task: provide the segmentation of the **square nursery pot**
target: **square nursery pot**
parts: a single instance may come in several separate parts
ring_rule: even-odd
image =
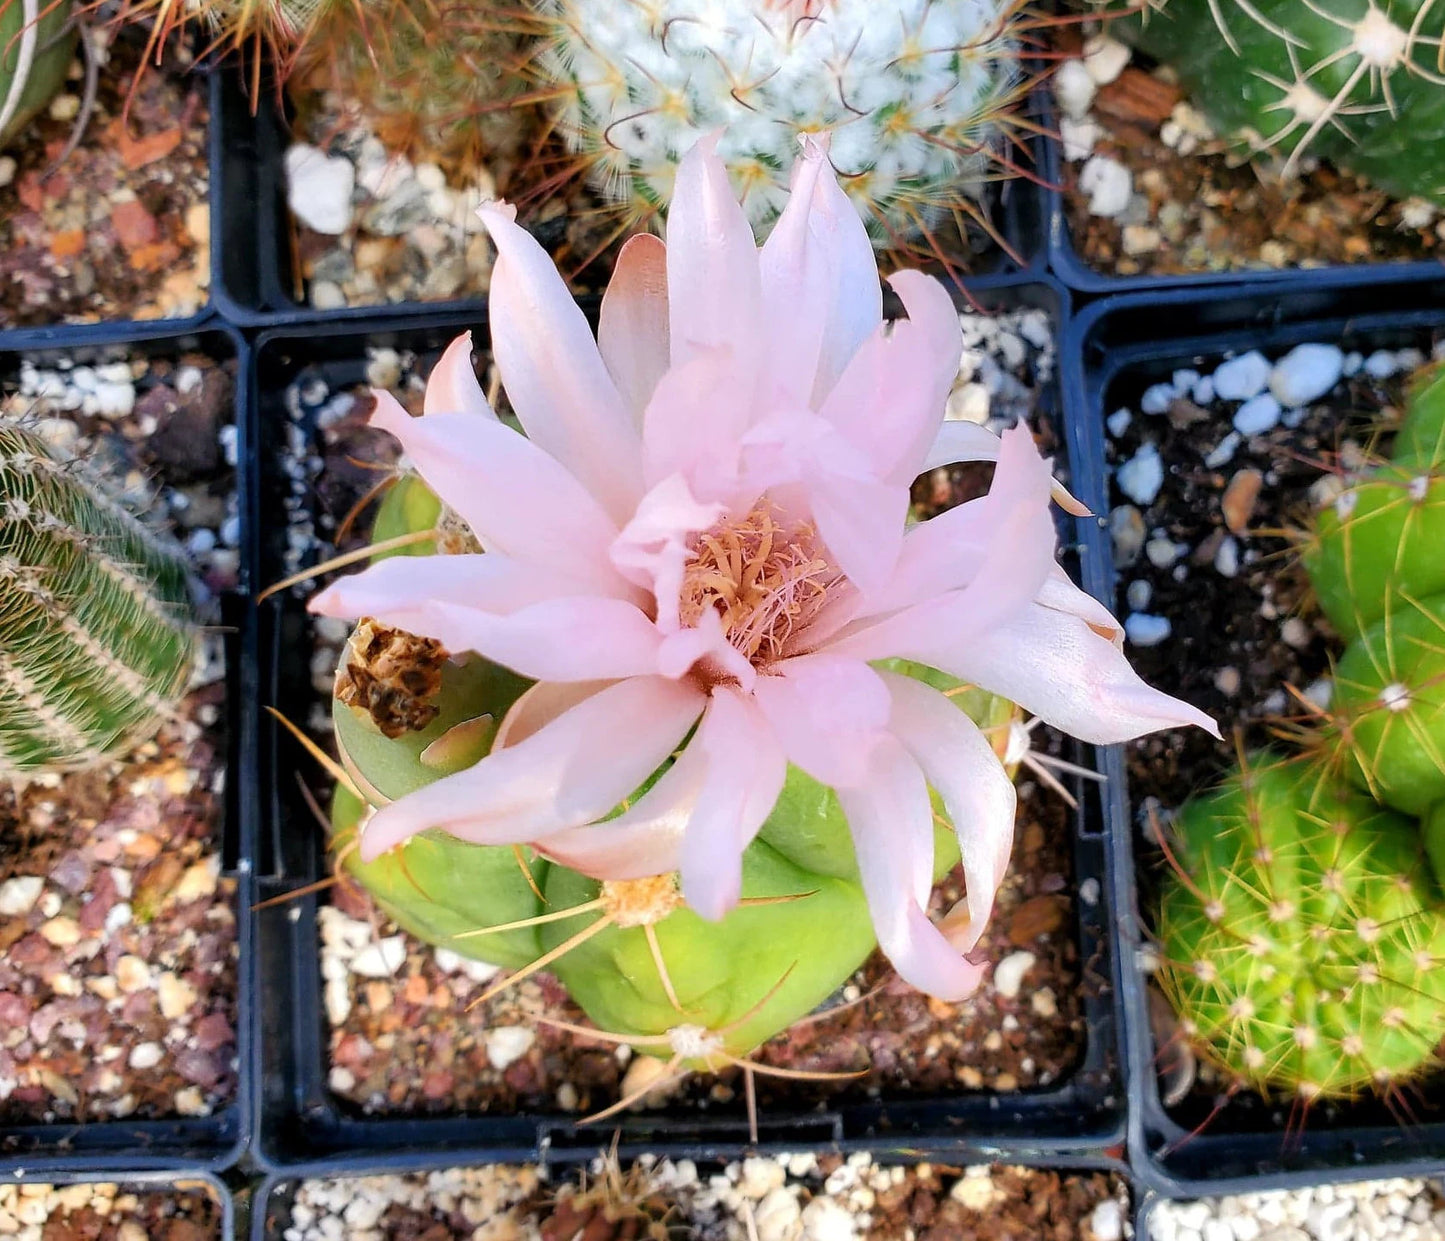
[[[293,237],[296,227],[288,206],[284,153],[292,141],[290,107],[265,89],[255,110],[234,72],[219,72],[213,136],[213,287],[215,304],[225,318],[238,325],[263,327],[362,319],[406,321],[419,316],[468,315],[483,318],[487,299],[483,293],[442,301],[413,300],[360,304],[319,311],[297,292],[300,284]],[[1031,137],[1017,162],[1027,175],[991,184],[987,192],[994,220],[1019,261],[996,245],[984,253],[980,279],[1023,273],[1044,274],[1047,210],[1044,141]],[[1039,107],[1037,92],[1028,104],[1031,113]]]
[[[266,803],[260,853],[259,974],[264,988],[257,1064],[258,1160],[276,1171],[323,1162],[333,1167],[376,1162],[391,1153],[457,1160],[530,1160],[540,1152],[593,1151],[616,1128],[624,1151],[721,1156],[744,1149],[750,1137],[740,1107],[680,1108],[629,1115],[603,1126],[579,1127],[572,1112],[368,1115],[328,1086],[328,1027],[318,949],[318,898],[308,887],[329,874],[323,834],[299,792],[300,776],[315,768],[283,732],[267,725],[261,733]],[[763,1110],[759,1139],[768,1149],[927,1150],[964,1162],[1121,1142],[1124,1104],[1116,1073],[1111,889],[1101,802],[1091,783],[1078,791],[1082,810],[1059,816],[1076,883],[1092,896],[1074,903],[1077,916],[1060,930],[1077,949],[1084,1035],[1074,1066],[1041,1088],[990,1094],[954,1088],[947,1093],[808,1103],[803,1111]],[[386,348],[415,354],[422,376],[455,333],[471,327],[476,349],[485,349],[485,319],[479,314],[265,332],[255,344],[253,382],[262,481],[260,512],[292,511],[293,525],[313,523],[318,417],[332,394],[366,382],[369,349]],[[260,619],[269,666],[264,700],[300,724],[326,708],[312,678],[330,678],[330,663],[313,669],[311,629],[301,598],[288,594],[266,601]],[[1067,317],[1067,296],[1053,283],[1017,277],[977,282],[970,291],[984,308],[1043,308],[1060,328]],[[315,549],[289,541],[286,524],[275,519],[263,539],[262,580],[275,581],[315,558]],[[1037,408],[1058,428],[1058,387],[1052,379],[1041,390]],[[1069,519],[1063,543],[1076,570],[1078,537]]]
[[[1304,1123],[1290,1123],[1290,1102],[1235,1105],[1210,1118],[1210,1098],[1194,1095],[1175,1108],[1164,1106],[1156,1065],[1161,1046],[1151,1029],[1145,968],[1152,955],[1149,919],[1139,881],[1154,872],[1162,852],[1144,833],[1149,811],[1127,773],[1124,748],[1111,746],[1102,756],[1115,883],[1128,1067],[1130,1149],[1134,1170],[1145,1185],[1171,1197],[1236,1193],[1370,1176],[1422,1175],[1437,1170],[1445,1156],[1445,1081],[1437,1071],[1419,1081],[1408,1102],[1412,1117],[1398,1117],[1375,1097],[1310,1110]],[[1223,357],[1257,350],[1274,360],[1305,341],[1336,344],[1347,352],[1420,348],[1426,357],[1445,331],[1441,282],[1287,294],[1277,282],[1213,294],[1132,295],[1095,302],[1072,323],[1066,354],[1065,389],[1074,449],[1083,462],[1084,500],[1099,514],[1111,511],[1104,416],[1124,405],[1137,412],[1143,391],[1184,367],[1207,375]],[[1086,534],[1085,572],[1089,590],[1124,615],[1121,578],[1140,574],[1117,571],[1108,522],[1102,517]],[[1134,413],[1151,439],[1168,434],[1166,418]],[[1192,589],[1209,591],[1208,563],[1194,572],[1204,576]],[[1181,666],[1190,656],[1177,650],[1166,657]],[[1216,466],[1223,476],[1244,463]],[[1216,439],[1230,429],[1223,414]],[[1231,720],[1221,720],[1227,738]]]
[[[127,1221],[144,1230],[142,1236],[159,1237],[172,1235],[168,1225],[179,1218],[187,1222],[182,1234],[190,1241],[235,1241],[238,1236],[236,1202],[230,1187],[213,1172],[198,1170],[117,1173],[109,1179],[90,1170],[44,1174],[27,1171],[0,1177],[0,1213],[11,1203],[10,1194],[23,1203],[22,1195],[39,1194],[41,1186],[50,1188],[59,1198],[44,1225],[46,1237],[51,1235],[51,1221],[66,1229],[57,1235],[68,1237],[114,1235],[109,1228],[113,1214],[130,1216],[117,1222],[116,1228],[124,1228]],[[138,1205],[118,1212],[109,1203],[126,1198],[136,1198]],[[177,1216],[175,1208],[183,1202],[187,1209]],[[40,1226],[36,1225],[34,1235],[40,1236]]]
[[[1073,291],[1089,295],[1158,292],[1176,288],[1203,289],[1244,284],[1285,292],[1327,286],[1350,290],[1379,283],[1437,282],[1445,271],[1445,258],[1324,264],[1308,267],[1293,265],[1280,268],[1247,268],[1214,272],[1187,272],[1163,275],[1122,275],[1106,272],[1090,263],[1075,243],[1069,217],[1066,187],[1069,167],[1080,168],[1082,163],[1068,165],[1058,133],[1058,116],[1050,94],[1047,109],[1048,122],[1042,150],[1046,204],[1045,226],[1048,270]]]
[[[230,394],[205,434],[225,445],[224,427],[235,428],[235,461],[227,449],[212,453],[209,474],[188,475],[178,466],[172,476],[178,484],[199,479],[219,522],[222,512],[236,532],[222,531],[222,548],[236,539],[235,570],[215,560],[206,575],[219,612],[217,625],[224,660],[223,701],[212,717],[223,730],[220,776],[224,779],[213,840],[219,855],[218,883],[231,889],[236,942],[234,1010],[229,1019],[234,1040],[234,1090],[202,1111],[179,1107],[173,1115],[157,1106],[157,1119],[119,1113],[0,1124],[0,1171],[47,1180],[83,1169],[92,1174],[128,1175],[164,1167],[194,1177],[232,1165],[248,1140],[250,1128],[250,1028],[252,1004],[250,807],[254,786],[251,764],[255,691],[253,634],[243,596],[250,579],[250,498],[243,471],[232,468],[250,452],[244,417],[248,351],[241,335],[224,326],[179,332],[170,327],[61,328],[11,334],[0,349],[0,390],[14,390],[23,359],[44,371],[64,359],[75,365],[97,365],[123,357],[170,363],[189,354],[232,367]],[[188,1024],[185,1038],[170,1038],[181,1029],[173,1021],[166,1040],[179,1050],[222,1051],[227,1041],[212,1022],[204,1037]],[[118,859],[137,879],[137,900],[146,864],[124,851]],[[84,923],[84,908],[97,891],[89,879],[73,890],[82,899],[77,917]],[[135,381],[139,412],[156,373]],[[153,976],[139,985],[141,993],[154,991],[162,981]],[[213,550],[217,540],[206,518],[209,540],[195,551]],[[168,469],[158,457],[152,466],[164,484]],[[108,861],[98,858],[89,876],[104,875]],[[173,891],[174,876],[157,893]],[[124,1029],[130,1018],[121,1017],[113,1029]],[[194,942],[194,932],[187,930],[181,943]],[[42,902],[59,893],[47,886]],[[106,975],[121,967],[107,960]]]
[[[984,1214],[999,1222],[999,1236],[1028,1236],[1022,1229],[1049,1226],[1051,1236],[1120,1241],[1126,1236],[1145,1237],[1135,1224],[1142,1207],[1124,1162],[1108,1154],[1005,1158],[965,1168],[952,1158],[929,1161],[915,1153],[866,1161],[854,1156],[827,1177],[801,1146],[792,1153],[730,1162],[699,1151],[669,1154],[673,1169],[662,1168],[658,1199],[683,1211],[667,1222],[680,1235],[746,1235],[767,1238],[825,1235],[821,1220],[803,1233],[795,1207],[777,1200],[822,1197],[842,1218],[828,1211],[829,1236],[865,1235],[850,1216],[872,1198],[870,1235],[902,1238],[933,1227],[929,1235],[972,1236],[996,1235],[968,1225]],[[568,1153],[564,1158],[521,1165],[438,1157],[376,1157],[354,1160],[345,1167],[298,1167],[271,1174],[256,1189],[248,1241],[306,1241],[326,1235],[323,1226],[337,1216],[318,1221],[313,1203],[296,1212],[305,1187],[342,1189],[350,1201],[336,1211],[351,1227],[363,1228],[387,1193],[412,1188],[413,1212],[446,1196],[447,1206],[427,1220],[438,1237],[470,1237],[478,1217],[498,1223],[516,1200],[550,1206],[544,1199],[568,1183],[600,1186],[607,1151],[596,1146]],[[705,1195],[724,1181],[736,1187],[751,1209],[734,1206],[711,1215],[684,1209],[690,1192]],[[583,1236],[584,1221],[532,1218],[519,1225],[531,1236],[541,1222],[541,1236]],[[988,1188],[981,1193],[950,1192],[964,1178],[976,1186],[996,1173],[1016,1181],[1002,1197],[1020,1210],[1011,1213]],[[873,1177],[886,1170],[896,1177],[922,1178],[933,1191],[921,1198],[917,1178],[890,1204],[887,1189],[875,1191]],[[621,1180],[636,1171],[657,1169],[663,1156],[652,1153],[612,1164]],[[388,1178],[375,1186],[376,1200],[366,1202],[351,1178]],[[522,1174],[533,1191],[503,1188],[510,1173]],[[682,1192],[665,1186],[672,1176],[683,1182]],[[849,1201],[855,1186],[862,1191],[862,1201]]]
[[[12,348],[11,338],[28,344],[48,338],[60,342],[86,338],[86,333],[98,339],[109,339],[110,334],[127,331],[177,334],[197,328],[227,303],[221,290],[223,258],[227,253],[221,244],[225,239],[221,224],[223,215],[221,163],[226,156],[226,136],[223,132],[224,75],[197,63],[192,72],[205,74],[204,90],[209,112],[205,146],[209,188],[204,201],[208,208],[209,228],[209,283],[205,300],[193,314],[181,317],[103,320],[95,323],[20,326],[7,328],[0,324],[0,350]],[[95,133],[91,129],[81,145],[95,140]]]

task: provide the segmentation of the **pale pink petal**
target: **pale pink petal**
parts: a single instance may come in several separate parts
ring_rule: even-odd
[[[611,880],[632,879],[673,872],[679,868],[684,833],[693,814],[707,774],[707,759],[695,740],[685,748],[671,767],[634,805],[616,818],[551,834],[533,842],[540,851],[557,862],[595,878]]]
[[[485,398],[472,363],[472,337],[469,331],[452,340],[427,379],[423,408],[426,415],[441,413],[463,413],[496,421],[496,415]]]
[[[820,177],[815,193],[813,217],[816,226],[828,229],[834,263],[834,293],[823,333],[821,354],[810,407],[819,408],[857,351],[882,322],[882,291],[874,248],[856,206],[839,185],[835,175]]]
[[[680,160],[667,222],[667,267],[671,357],[674,366],[685,364],[703,350],[728,349],[738,364],[748,370],[757,364],[761,342],[761,288],[756,246],[748,221],[731,188],[725,167],[716,153],[718,134],[702,137]]]
[[[879,944],[900,976],[921,991],[947,1001],[961,1000],[976,988],[984,970],[963,957],[930,922],[916,895],[915,882],[921,856],[932,859],[933,837],[932,810],[923,772],[899,742],[890,737],[873,751],[864,779],[855,786],[838,790],[839,801],[848,820],[863,885]]]
[[[698,717],[706,701],[699,690],[658,676],[623,680],[591,696],[517,744],[493,752],[469,769],[439,780],[376,811],[363,832],[359,854],[368,862],[419,832],[436,827],[466,841],[484,844],[522,843],[600,818],[633,792],[661,765]]]
[[[716,689],[690,749],[701,748],[707,759],[706,777],[684,837],[680,857],[682,889],[690,907],[702,917],[716,921],[738,902],[741,894],[742,855],[774,807],[786,777],[787,762],[762,712],[748,696],[726,686]]]
[[[820,782],[839,788],[851,786],[866,778],[869,756],[884,737],[890,706],[888,692],[878,673],[861,661],[826,655],[803,656],[775,665],[776,675],[760,675],[753,691],[758,705],[772,726],[787,759]]]
[[[537,682],[524,692],[505,714],[494,737],[493,750],[499,750],[518,744],[587,699],[618,682],[611,680],[596,680],[587,682]]]
[[[635,424],[641,429],[643,412],[670,360],[666,258],[665,244],[652,234],[637,234],[624,244],[601,304],[598,333],[598,348],[623,400],[632,412]]]
[[[515,223],[512,213],[493,203],[479,212],[499,252],[491,278],[489,304],[493,351],[510,402],[530,439],[574,474],[619,526],[629,517],[642,493],[640,438],[631,411],[627,408],[604,364],[586,320],[547,254],[530,234]]]
[[[692,350],[688,360],[667,371],[658,382],[644,414],[644,476],[650,488],[673,474],[684,473],[695,494],[707,501],[718,499],[718,492],[731,486],[737,474],[738,443],[753,413],[752,378],[741,370],[731,349],[723,348]]]
[[[942,466],[959,462],[998,460],[999,444],[998,437],[981,425],[963,420],[949,420],[943,422],[918,472],[920,475]],[[1077,517],[1088,517],[1092,515],[1091,510],[1071,494],[1062,484],[1055,480],[1051,499],[1070,514]]]
[[[702,504],[695,499],[682,475],[672,473],[651,489],[640,503],[637,512],[612,545],[609,555],[622,576],[652,593],[656,601],[658,626],[668,634],[679,628],[678,610],[686,563],[691,557],[690,541],[692,536],[711,527],[725,511],[721,504]]]
[[[537,603],[576,594],[576,585],[566,575],[544,567],[512,560],[497,552],[477,555],[393,556],[351,576],[342,578],[309,601],[308,608],[313,614],[349,619],[369,616],[391,626],[440,641],[450,652],[468,649],[450,628],[452,618],[439,609],[458,606],[504,616]]]
[[[823,182],[835,180],[827,155],[827,141],[811,138],[805,140],[803,158],[794,164],[791,191],[784,208],[759,254],[767,365],[765,388],[768,401],[806,409],[810,404],[835,291],[837,265],[831,228],[835,221],[816,211]]]
[[[434,603],[431,610],[451,640],[441,639],[450,651],[473,651],[525,677],[541,681],[560,682],[615,679],[656,673],[662,636],[653,622],[631,602],[597,597],[569,597],[536,603],[504,616],[444,602]]]
[[[889,727],[920,766],[929,784],[941,795],[960,842],[967,897],[967,916],[945,931],[953,946],[962,953],[973,949],[985,928],[1009,862],[1015,822],[1016,796],[1014,787],[989,742],[970,718],[942,693],[910,677],[883,672],[893,702]]]
[[[876,476],[906,487],[916,477],[942,422],[948,395],[958,371],[961,342],[957,311],[947,290],[934,278],[906,270],[889,278],[910,316],[889,326],[880,326],[859,349],[823,405],[821,413],[871,459]]]
[[[1062,568],[1058,566],[1045,582],[1036,599],[1041,606],[1068,613],[1084,620],[1095,631],[1122,651],[1124,644],[1124,628],[1106,607],[1076,585]]]
[[[892,574],[903,546],[909,502],[908,488],[815,467],[805,475],[804,482],[817,527],[831,558],[861,591],[877,590]]]
[[[571,575],[576,589],[630,598],[634,590],[615,572],[608,553],[618,528],[575,478],[530,440],[505,425],[465,414],[449,413],[411,418],[391,396],[379,392],[371,423],[395,435],[427,485],[472,528],[484,545],[494,551]]]
[[[926,656],[941,645],[956,646],[1004,625],[1034,599],[1054,569],[1055,533],[1047,499],[1051,482],[1046,463],[1039,455],[1026,428],[1019,427],[1007,432],[993,483],[985,502],[990,506],[989,541],[966,586],[916,604],[872,623],[862,620],[828,644],[828,651],[868,660],[898,656],[936,665]],[[938,543],[919,544],[933,554],[941,574],[957,570],[950,549]]]
[[[908,656],[1010,700],[1065,732],[1094,744],[1114,744],[1162,729],[1194,724],[1218,737],[1215,721],[1190,705],[1147,686],[1130,667],[1123,653],[1079,616],[1031,603],[1004,625],[954,641],[942,635]]]

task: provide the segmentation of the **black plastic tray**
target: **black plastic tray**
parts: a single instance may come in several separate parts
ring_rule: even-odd
[[[499,1157],[414,1157],[385,1155],[364,1160],[343,1170],[333,1166],[297,1167],[269,1175],[256,1189],[251,1218],[250,1241],[281,1241],[292,1219],[290,1214],[300,1182],[306,1179],[421,1174],[448,1169],[517,1161]],[[1098,1155],[1053,1155],[1035,1158],[1009,1156],[974,1161],[1017,1165],[1064,1172],[1109,1172],[1121,1177],[1130,1188],[1134,1220],[1142,1220],[1144,1206],[1125,1163],[1106,1152]],[[566,1158],[540,1159],[543,1172],[558,1180],[585,1166],[595,1157],[608,1153],[605,1143],[567,1153]],[[874,1164],[894,1165],[919,1163],[928,1157],[916,1151],[878,1155]],[[674,1158],[690,1158],[719,1172],[726,1161],[699,1150],[670,1153]],[[1147,1237],[1136,1227],[1135,1238]],[[943,1161],[955,1165],[961,1161],[950,1159]]]
[[[1313,268],[1251,269],[1234,271],[1125,276],[1105,274],[1089,264],[1074,246],[1065,202],[1063,145],[1057,136],[1057,121],[1051,110],[1049,128],[1053,130],[1044,140],[1043,159],[1046,205],[1046,247],[1049,270],[1071,290],[1085,295],[1116,294],[1138,291],[1159,291],[1182,288],[1211,289],[1234,285],[1286,289],[1330,285],[1346,290],[1385,283],[1427,282],[1445,277],[1445,259],[1391,261],[1354,264],[1332,264]]]
[[[83,1168],[91,1173],[130,1173],[163,1167],[191,1172],[227,1168],[240,1157],[251,1133],[251,1030],[254,1008],[251,904],[252,900],[253,815],[256,681],[255,636],[244,597],[251,575],[251,559],[244,550],[252,535],[254,511],[245,472],[238,469],[236,481],[243,547],[239,593],[223,597],[221,623],[226,629],[227,780],[222,830],[222,875],[235,880],[238,947],[236,1021],[238,1076],[234,1100],[213,1115],[199,1118],[139,1119],[0,1126],[0,1174],[40,1174],[42,1181]],[[9,375],[18,364],[18,355],[50,352],[72,356],[118,344],[154,356],[169,356],[193,348],[220,359],[236,358],[234,419],[238,432],[238,461],[252,456],[250,425],[246,417],[249,352],[243,337],[231,328],[215,323],[188,332],[169,324],[125,325],[15,331],[0,338],[0,375]]]
[[[179,1181],[202,1185],[220,1205],[222,1210],[221,1241],[234,1241],[237,1236],[236,1204],[231,1190],[224,1181],[213,1172],[198,1170],[178,1172],[126,1172],[115,1176],[97,1175],[93,1170],[73,1170],[38,1173],[28,1168],[12,1172],[0,1171],[0,1180],[7,1184],[44,1184],[58,1186],[100,1183],[117,1184],[121,1189],[147,1195],[162,1194]]]
[[[220,313],[232,323],[247,327],[275,327],[308,323],[328,324],[357,320],[409,321],[455,314],[485,317],[485,295],[438,301],[409,301],[361,305],[320,312],[294,296],[294,274],[290,240],[291,224],[282,159],[290,138],[289,121],[273,91],[264,88],[255,110],[234,72],[218,72],[212,193],[219,210],[213,212],[213,299]],[[1046,266],[1045,238],[1048,208],[1044,178],[1045,145],[1040,137],[1026,142],[1033,163],[1019,159],[1032,175],[997,183],[989,194],[1001,199],[995,213],[1004,237],[1024,262],[1016,263],[1002,248],[989,252],[990,270],[981,279],[1028,273],[1042,277]],[[1042,106],[1038,92],[1028,105],[1031,116]]]
[[[594,1149],[599,1141],[597,1128],[578,1128],[568,1114],[368,1117],[329,1094],[314,896],[260,911],[258,936],[263,1020],[255,1079],[259,1086],[257,1159],[268,1168],[374,1159],[378,1152],[485,1152],[487,1158],[526,1158],[541,1150]],[[979,1094],[853,1104],[797,1115],[765,1114],[760,1143],[775,1150],[823,1145],[873,1150],[881,1159],[890,1151],[929,1149],[979,1163],[1000,1154],[1078,1149],[1120,1142],[1125,1124],[1116,1063],[1113,956],[1107,932],[1112,916],[1106,894],[1097,907],[1080,907],[1080,961],[1100,987],[1085,999],[1088,1042],[1078,1069],[1055,1088],[1000,1096]],[[319,368],[334,390],[361,381],[366,346],[384,344],[435,355],[462,326],[478,329],[478,347],[486,343],[481,319],[453,314],[394,326],[341,324],[297,333],[282,329],[262,334],[254,349],[257,444],[270,455],[284,442],[283,388],[304,367]],[[321,877],[326,867],[322,835],[295,793],[295,773],[309,770],[310,761],[274,727],[263,727],[260,742],[267,795],[259,872],[262,898],[287,894]],[[270,701],[292,718],[303,718],[311,702],[307,621],[297,600],[269,600],[261,615]],[[748,1134],[742,1116],[663,1111],[619,1123],[624,1149],[728,1155],[744,1149]],[[1056,284],[1017,278],[975,282],[971,291],[983,306],[1044,306],[1064,325],[1068,296]],[[1076,878],[1105,880],[1107,846],[1098,798],[1090,787],[1081,791],[1084,809],[1074,826]],[[277,579],[285,531],[276,525],[263,546],[263,576]],[[263,456],[260,467],[267,478],[281,478],[273,456]],[[279,496],[262,494],[263,511],[279,511]]]
[[[1282,1129],[1235,1126],[1228,1108],[1198,1136],[1185,1141],[1187,1130],[1164,1109],[1158,1092],[1144,978],[1133,962],[1146,941],[1135,881],[1135,851],[1146,848],[1135,831],[1122,748],[1110,747],[1102,755],[1113,862],[1119,958],[1122,966],[1131,1163],[1142,1183],[1170,1197],[1236,1193],[1368,1176],[1418,1175],[1438,1171],[1445,1157],[1445,1098],[1428,1098],[1429,1120],[1405,1129],[1382,1105],[1362,1103],[1343,1111],[1333,1124],[1316,1115],[1286,1144]],[[1445,328],[1445,288],[1421,284],[1408,290],[1418,295],[1412,309],[1404,288],[1371,290],[1368,298],[1349,291],[1314,291],[1294,297],[1265,288],[1239,290],[1226,298],[1181,292],[1159,297],[1138,294],[1096,302],[1073,321],[1066,350],[1065,386],[1071,442],[1091,475],[1081,497],[1102,515],[1108,512],[1103,415],[1177,367],[1215,358],[1227,350],[1278,353],[1304,341],[1340,342],[1347,349],[1418,345],[1431,329]],[[1101,520],[1088,531],[1089,552],[1083,559],[1088,589],[1112,608],[1116,596],[1110,537]]]

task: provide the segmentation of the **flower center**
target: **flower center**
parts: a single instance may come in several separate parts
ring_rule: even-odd
[[[830,589],[845,581],[844,575],[831,565],[812,525],[804,523],[784,524],[772,504],[764,498],[740,519],[723,522],[698,536],[684,574],[679,615],[683,624],[694,627],[707,609],[718,613],[728,642],[758,667],[781,659],[788,639],[816,616],[826,602]]]

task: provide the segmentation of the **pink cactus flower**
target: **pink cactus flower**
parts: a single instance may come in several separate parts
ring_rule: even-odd
[[[360,842],[367,860],[432,827],[482,845],[526,844],[595,878],[626,879],[678,871],[687,903],[714,920],[740,900],[742,854],[774,806],[790,763],[834,789],[848,820],[877,937],[901,976],[925,992],[955,1000],[975,988],[984,967],[970,961],[1011,854],[1015,790],[980,730],[943,693],[873,663],[905,657],[987,688],[1086,741],[1108,744],[1188,722],[1215,731],[1206,715],[1141,683],[1123,657],[1120,625],[1056,566],[1050,471],[1023,427],[995,437],[981,427],[942,419],[962,348],[955,307],[938,281],[908,270],[890,278],[908,318],[885,324],[873,249],[819,142],[807,142],[785,212],[759,249],[709,140],[682,159],[664,242],[638,235],[623,248],[594,336],[548,257],[502,203],[480,209],[499,254],[491,282],[492,350],[524,437],[499,421],[478,387],[467,335],[455,341],[433,370],[420,419],[379,391],[373,424],[393,433],[426,483],[472,528],[484,554],[391,558],[332,586],[312,601],[314,613],[351,618],[364,615],[493,660],[538,683],[510,713],[488,758],[376,811]],[[932,466],[971,458],[998,462],[988,495],[908,530],[909,484]],[[961,841],[967,899],[936,928],[926,915],[934,858],[929,785],[941,795]],[[601,821],[688,739],[666,775],[619,817]]]

